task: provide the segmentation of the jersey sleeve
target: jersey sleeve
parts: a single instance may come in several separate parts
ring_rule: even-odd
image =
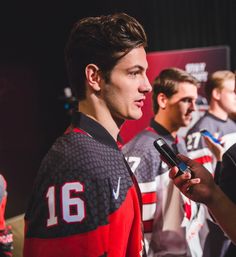
[[[6,194],[6,182],[3,176],[0,174],[0,203],[1,203],[3,198]]]
[[[143,221],[145,237],[145,241],[149,241],[149,237],[148,233],[152,232],[155,210],[156,212],[156,204],[158,196],[157,195],[157,185],[156,181],[158,174],[160,164],[161,166],[161,161],[158,153],[155,149],[151,142],[148,144],[143,144],[142,146],[134,145],[136,146],[130,145],[126,145],[123,151],[125,155],[127,161],[135,175],[137,179],[140,189],[142,195],[143,213]]]
[[[4,230],[5,226],[5,211],[7,200],[6,182],[3,176],[0,173],[0,230]]]

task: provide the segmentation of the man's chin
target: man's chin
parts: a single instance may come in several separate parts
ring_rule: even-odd
[[[133,120],[138,120],[143,116],[143,112],[141,111],[139,112],[135,112],[130,114],[128,119]]]
[[[183,127],[186,127],[190,125],[191,121],[192,120],[185,120],[183,123]]]

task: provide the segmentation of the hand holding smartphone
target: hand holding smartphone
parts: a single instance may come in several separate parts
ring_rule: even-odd
[[[218,144],[222,145],[220,141],[216,138],[206,129],[201,129],[200,131],[201,135],[206,136],[210,138],[211,138],[212,141]]]
[[[177,156],[174,152],[165,141],[165,140],[161,138],[157,138],[154,142],[154,145],[164,159],[168,166],[172,167],[177,166],[179,170],[176,175],[177,176],[181,175],[186,172],[191,172],[187,165],[180,159]]]

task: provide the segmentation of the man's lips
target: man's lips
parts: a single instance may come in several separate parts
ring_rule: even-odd
[[[141,100],[136,100],[135,102],[136,106],[140,107],[139,108],[143,107],[144,103],[144,99],[139,99]]]
[[[186,119],[191,120],[192,118],[192,114],[190,113],[188,114],[186,114],[185,117]]]

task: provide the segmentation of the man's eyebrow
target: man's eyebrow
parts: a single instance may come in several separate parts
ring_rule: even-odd
[[[146,70],[143,66],[139,65],[135,65],[127,69],[132,69],[137,68],[141,70]]]
[[[187,96],[185,97],[180,98],[180,100],[197,100],[191,96]]]

